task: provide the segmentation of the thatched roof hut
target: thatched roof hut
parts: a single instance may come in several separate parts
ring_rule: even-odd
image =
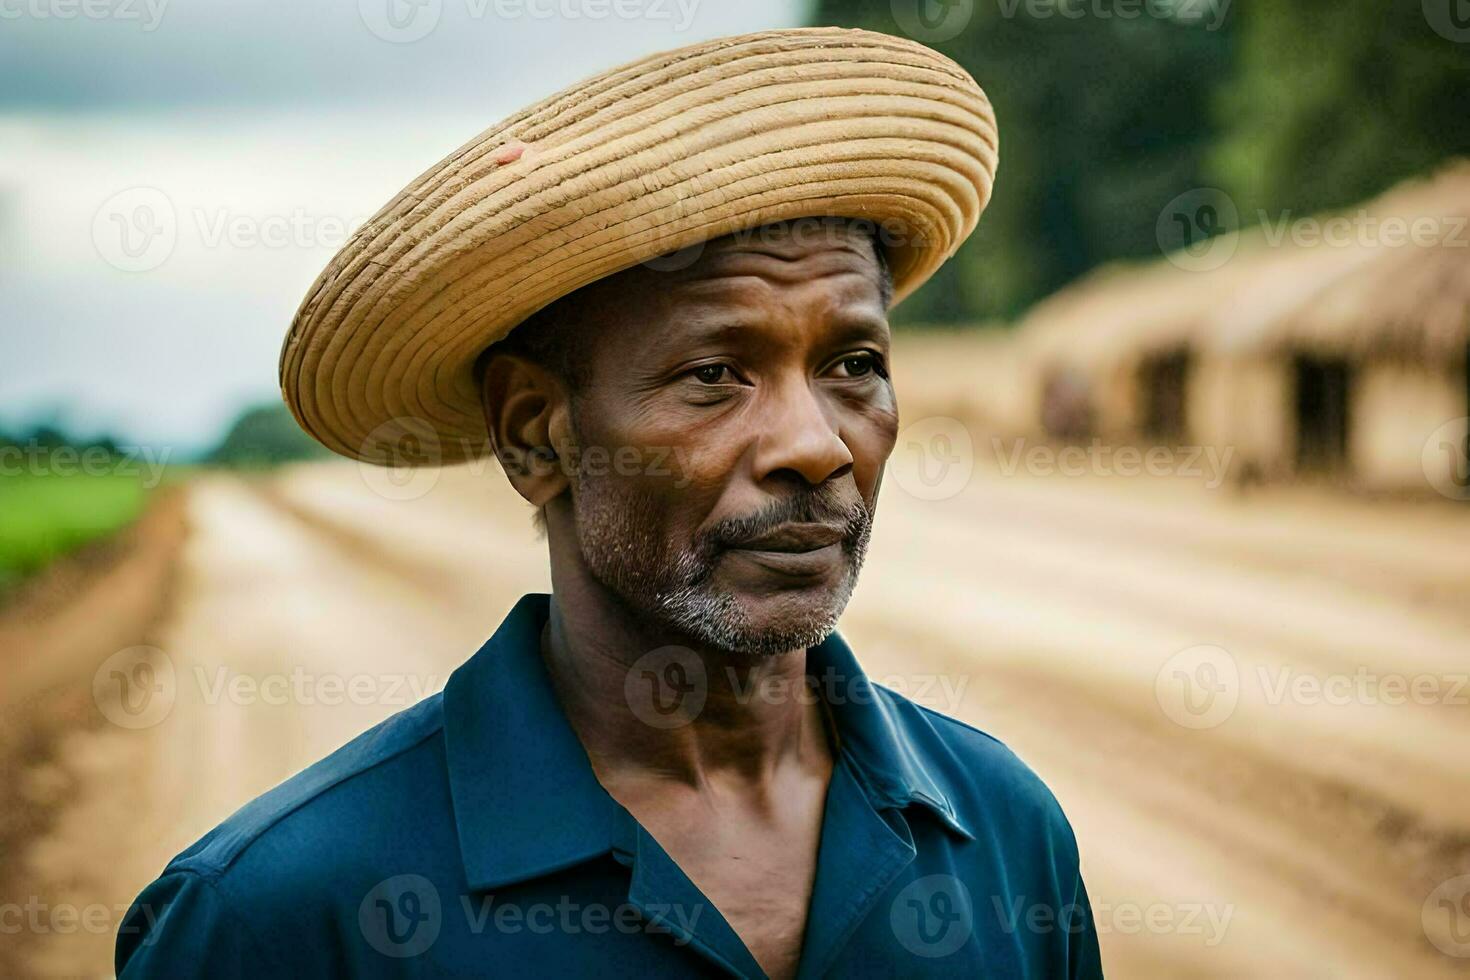
[[[1345,247],[1317,247],[1311,251],[1325,255],[1324,268],[1337,264],[1339,272],[1320,283],[1301,301],[1288,304],[1267,323],[1258,340],[1270,352],[1293,350],[1360,360],[1381,356],[1403,361],[1438,361],[1460,359],[1470,342],[1470,163],[1460,163],[1429,178],[1394,190],[1364,209],[1378,227],[1367,239]]]
[[[1331,215],[1243,231],[1230,241],[1231,258],[1216,269],[1194,272],[1187,261],[1107,267],[1037,305],[1021,326],[1020,345],[1037,369],[1043,415],[1058,377],[1067,383],[1059,387],[1073,401],[1085,400],[1099,434],[1122,435],[1148,429],[1156,412],[1160,379],[1175,385],[1181,370],[1190,374],[1190,392],[1177,411],[1198,418],[1188,426],[1200,440],[1227,439],[1264,457],[1291,454],[1291,421],[1269,422],[1266,413],[1282,413],[1292,394],[1291,359],[1310,355],[1345,362],[1391,355],[1403,360],[1462,364],[1470,334],[1470,163],[1455,164],[1424,180],[1409,182],[1360,207]],[[1166,404],[1179,400],[1166,391]]]

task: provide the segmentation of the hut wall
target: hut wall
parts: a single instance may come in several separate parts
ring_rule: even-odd
[[[1138,362],[1137,358],[1130,357],[1106,366],[1099,378],[1097,402],[1097,421],[1099,434],[1106,440],[1113,442],[1127,442],[1137,439],[1141,433],[1144,413],[1142,401],[1136,380]]]
[[[1206,352],[1196,359],[1188,391],[1189,438],[1207,446],[1233,450],[1232,468],[1246,468],[1258,475],[1280,474],[1289,469],[1293,442],[1290,413],[1290,379],[1287,365],[1280,359],[1232,357]]]
[[[1423,489],[1435,479],[1448,478],[1448,474],[1426,474],[1425,444],[1441,426],[1466,414],[1465,382],[1459,365],[1434,365],[1371,361],[1361,367],[1351,408],[1350,459],[1356,481],[1372,489]],[[1448,468],[1452,457],[1430,454],[1430,459],[1442,459]]]

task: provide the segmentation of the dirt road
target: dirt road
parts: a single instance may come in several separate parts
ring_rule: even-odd
[[[1470,906],[1430,900],[1436,887],[1470,868],[1470,511],[1443,505],[1371,505],[1304,491],[1271,491],[1248,500],[1171,480],[1003,476],[985,469],[949,500],[923,500],[889,481],[864,579],[841,627],[876,678],[1005,740],[1052,785],[1076,826],[1109,970],[1114,976],[1454,976],[1470,970]],[[548,586],[526,508],[494,474],[449,471],[421,484],[369,486],[354,466],[306,467],[257,485],[217,476],[194,484],[176,598],[142,675],[131,660],[119,676],[159,680],[166,695],[140,728],[126,686],[98,688],[108,723],[66,736],[49,765],[77,787],[50,827],[20,855],[24,892],[44,908],[22,935],[29,973],[102,975],[110,969],[111,929],[62,928],[53,911],[100,904],[115,929],[117,912],[166,860],[239,805],[385,716],[437,689],[523,592]]]

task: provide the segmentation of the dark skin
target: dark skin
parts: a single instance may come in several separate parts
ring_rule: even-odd
[[[587,382],[575,396],[559,374],[520,356],[493,356],[484,368],[483,391],[491,440],[520,495],[545,511],[554,599],[542,650],[555,689],[603,787],[645,827],[724,916],[769,976],[793,976],[799,962],[833,757],[822,704],[805,693],[806,644],[779,649],[738,648],[739,637],[791,637],[840,613],[857,573],[850,546],[839,539],[839,511],[870,519],[898,426],[896,399],[886,371],[890,340],[876,257],[867,234],[839,227],[817,237],[779,234],[711,242],[693,265],[673,272],[639,268],[598,283],[578,296],[596,313],[579,336]],[[597,514],[637,500],[640,554],[681,554],[713,529],[737,527],[707,552],[702,594],[721,597],[723,611],[741,630],[707,635],[682,627],[640,600],[638,568],[622,576],[617,535],[596,535]],[[642,656],[672,645],[708,686],[702,706],[670,726],[652,725],[629,697],[628,678]],[[637,449],[640,460],[666,460],[584,482],[550,460],[573,458],[590,446]],[[782,513],[796,501],[822,501],[817,520],[738,523],[754,515]],[[751,683],[778,696],[749,697]]]

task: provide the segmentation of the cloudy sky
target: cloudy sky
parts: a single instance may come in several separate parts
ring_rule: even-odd
[[[245,405],[276,399],[275,368],[280,339],[308,286],[349,232],[416,175],[495,120],[578,79],[641,55],[719,35],[804,23],[804,0],[176,0],[0,0],[0,424],[16,425],[51,416],[83,432],[109,430],[129,441],[174,445],[182,452],[207,446]]]

